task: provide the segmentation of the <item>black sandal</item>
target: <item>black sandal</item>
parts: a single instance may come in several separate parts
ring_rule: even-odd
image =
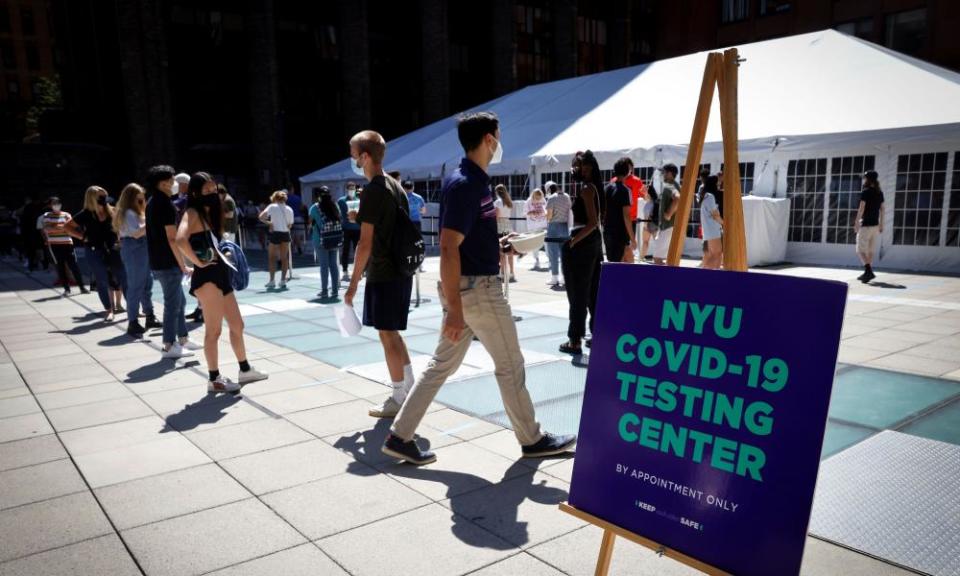
[[[569,342],[565,342],[559,346],[559,351],[563,353],[575,355],[582,355],[582,348],[572,346]]]

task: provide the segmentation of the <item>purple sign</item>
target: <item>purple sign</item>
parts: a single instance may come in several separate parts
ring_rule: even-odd
[[[799,574],[818,468],[842,326],[847,284],[767,274],[614,264],[603,264],[596,320],[569,502],[577,508],[724,571],[739,575]]]

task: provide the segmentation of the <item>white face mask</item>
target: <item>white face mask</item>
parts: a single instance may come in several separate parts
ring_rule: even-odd
[[[63,205],[58,203],[56,204],[52,204],[51,207],[53,211],[58,212],[61,210],[62,206]]]
[[[497,145],[494,151],[491,159],[490,164],[497,164],[501,162],[503,154],[503,147],[498,139]]]
[[[348,188],[347,193],[348,198],[352,199],[355,197],[356,191],[355,189],[349,189]]]
[[[351,167],[354,173],[359,176],[364,177],[365,175],[363,168],[359,164],[360,160],[359,157],[355,160],[351,159]]]

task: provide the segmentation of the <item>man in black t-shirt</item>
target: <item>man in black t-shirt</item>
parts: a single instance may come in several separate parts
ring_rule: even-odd
[[[863,188],[861,194],[858,211],[854,226],[857,237],[857,253],[864,267],[864,272],[858,279],[866,284],[875,278],[872,268],[873,256],[883,231],[884,205],[884,197],[878,181],[878,175],[876,171],[870,170],[863,175]]]
[[[636,244],[631,215],[631,203],[630,190],[622,183],[630,172],[631,160],[625,157],[618,160],[614,166],[614,172],[615,180],[607,185],[604,190],[606,198],[606,209],[603,226],[603,236],[607,260],[611,262],[633,263]]]
[[[186,301],[181,284],[183,276],[192,272],[185,264],[183,257],[175,243],[176,239],[177,211],[172,197],[175,179],[173,167],[167,166],[154,166],[149,170],[147,178],[147,190],[152,193],[146,207],[146,235],[150,265],[153,275],[161,285],[164,305],[163,319],[162,358],[175,359],[193,355],[193,351],[202,347],[189,340],[184,313]]]
[[[405,193],[398,182],[385,174],[382,167],[386,149],[385,139],[378,133],[367,129],[355,135],[350,141],[351,162],[354,172],[367,178],[369,183],[364,189],[356,219],[360,226],[360,238],[356,249],[354,270],[344,300],[351,308],[361,278],[366,271],[366,282],[363,306],[363,324],[378,329],[394,393],[380,406],[369,411],[371,416],[389,418],[397,413],[414,382],[413,372],[408,352],[400,331],[406,330],[412,287],[412,277],[402,274],[393,260],[392,244],[397,217],[404,217],[397,210],[409,211]]]

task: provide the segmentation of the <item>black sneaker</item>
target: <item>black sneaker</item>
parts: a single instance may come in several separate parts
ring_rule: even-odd
[[[195,320],[200,317],[201,311],[202,310],[198,307],[191,313],[185,316],[186,319],[191,320]]]
[[[864,273],[862,282],[867,283],[873,280],[877,276],[871,271],[873,270],[869,270]]]
[[[145,321],[144,326],[147,330],[155,328],[162,328],[162,323],[158,321],[156,317],[152,315],[147,315]]]
[[[132,337],[138,338],[142,336],[146,331],[144,327],[138,323],[128,324],[127,334]]]
[[[89,290],[83,286],[80,286],[80,293],[83,294],[89,294],[90,292],[90,290]]]
[[[571,451],[577,441],[576,435],[557,435],[545,433],[540,441],[532,445],[522,447],[523,456],[529,458],[538,458],[552,456]]]
[[[858,281],[865,282],[867,278],[867,272],[865,272],[858,276],[857,279]]]
[[[414,440],[405,442],[397,436],[390,434],[381,449],[383,453],[390,456],[417,466],[429,464],[436,461],[436,457],[434,453],[430,451],[421,451]]]
[[[592,337],[590,338],[585,338],[584,340],[584,344],[587,349],[592,348]]]

